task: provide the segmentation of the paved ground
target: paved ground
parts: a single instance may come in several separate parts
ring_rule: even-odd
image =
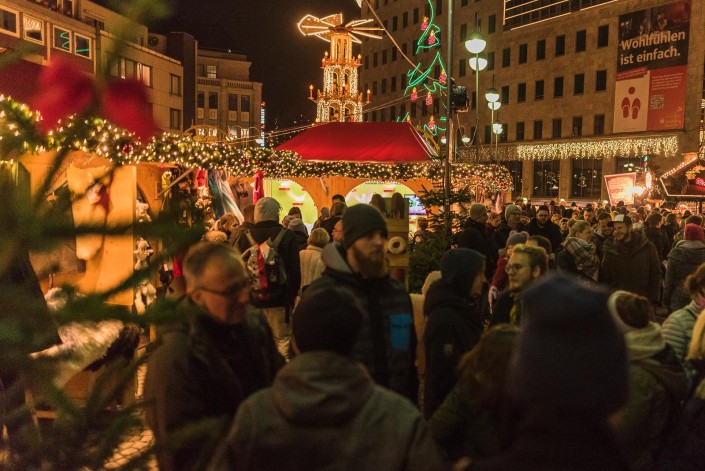
[[[105,469],[116,469],[127,463],[133,458],[143,453],[153,442],[153,433],[145,426],[144,430],[136,434],[123,443],[116,451],[112,459],[105,464]],[[152,456],[149,461],[148,466],[144,469],[151,470],[158,470],[156,459]]]

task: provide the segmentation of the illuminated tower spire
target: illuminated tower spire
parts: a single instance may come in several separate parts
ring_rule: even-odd
[[[336,14],[321,19],[308,15],[301,20],[298,25],[300,31],[307,36],[315,36],[330,43],[330,50],[326,52],[321,65],[324,72],[323,90],[318,90],[314,98],[312,85],[309,98],[317,103],[317,122],[346,121],[362,122],[363,93],[359,91],[358,76],[358,68],[361,64],[361,59],[359,55],[354,58],[352,52],[352,43],[361,43],[357,35],[381,39],[381,35],[374,33],[383,30],[379,27],[363,26],[373,20],[355,20],[343,25],[343,14]]]

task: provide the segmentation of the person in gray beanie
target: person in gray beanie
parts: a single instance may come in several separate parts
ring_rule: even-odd
[[[387,229],[385,220],[378,210],[366,204],[358,204],[348,208],[343,215],[343,241],[329,244],[323,249],[321,259],[325,266],[322,276],[311,284],[309,289],[319,286],[331,288],[335,286],[346,286],[353,290],[368,314],[364,317],[361,333],[356,342],[352,355],[366,366],[377,383],[411,398],[417,395],[417,377],[413,361],[415,357],[416,341],[413,323],[411,302],[404,285],[390,276],[386,257],[387,247]]]
[[[453,388],[456,381],[455,373],[460,357],[471,349],[479,340],[483,330],[480,299],[486,282],[485,271],[486,258],[475,250],[461,248],[445,252],[441,262],[441,279],[432,284],[427,293],[424,304],[424,312],[427,317],[427,322],[424,337],[426,356],[426,370],[424,394],[424,416],[430,418]]]
[[[210,465],[211,470],[254,470],[285,469],[289,470],[356,469],[361,466],[374,469],[436,470],[447,469],[421,415],[414,404],[394,392],[375,384],[366,368],[350,356],[367,315],[354,293],[348,287],[312,287],[304,292],[293,316],[293,345],[298,355],[277,374],[272,386],[257,393],[243,403],[239,409],[227,438],[223,441]]]
[[[505,217],[500,226],[494,233],[492,239],[493,249],[498,255],[500,250],[506,247],[508,237],[512,231],[520,232],[525,230],[524,226],[521,222],[522,215],[523,213],[521,207],[511,204],[505,208],[504,215]]]
[[[500,456],[475,462],[472,471],[519,469],[524,471],[553,470],[630,470],[629,465],[619,446],[608,419],[626,403],[629,390],[626,344],[608,311],[607,304],[608,294],[605,290],[586,287],[574,279],[560,274],[554,274],[534,283],[524,294],[524,318],[516,355],[509,376],[510,394],[520,418],[514,429],[510,448]]]

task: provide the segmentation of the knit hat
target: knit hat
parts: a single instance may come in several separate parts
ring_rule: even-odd
[[[648,326],[653,314],[649,300],[636,294],[621,290],[617,290],[610,295],[608,299],[608,309],[619,331],[624,334],[641,329]]]
[[[510,204],[506,207],[505,212],[505,219],[508,219],[510,214],[511,214],[516,211],[522,212],[521,208],[519,206],[512,204]]]
[[[319,286],[313,285],[304,291],[292,317],[292,327],[295,344],[302,353],[317,350],[331,351],[346,355],[350,353],[357,339],[365,314],[364,309],[352,291],[348,288],[341,286]]]
[[[697,240],[705,243],[705,233],[703,229],[700,225],[694,224],[686,224],[684,235],[684,240]]]
[[[343,215],[342,219],[343,227],[343,245],[346,249],[352,246],[355,241],[376,231],[381,230],[384,236],[387,237],[387,228],[385,220],[379,210],[372,206],[365,204],[358,204],[348,208]]]
[[[472,219],[476,219],[482,216],[487,213],[487,209],[484,205],[479,203],[476,203],[471,206],[470,211],[470,216]]]
[[[485,261],[485,256],[475,250],[464,248],[457,248],[459,249],[450,250],[445,253],[441,261],[441,279],[443,283],[455,289],[460,293],[464,295],[469,293],[476,277],[481,270],[483,261]]]
[[[608,311],[606,291],[585,286],[573,278],[560,274],[552,274],[538,280],[525,290],[522,296],[523,307],[522,326],[517,353],[510,375],[511,393],[520,405],[548,412],[563,412],[575,415],[599,415],[604,417],[617,410],[626,402],[628,394],[628,371],[626,350],[623,336],[617,329]]]
[[[521,231],[511,231],[506,243],[506,247],[514,246],[520,244],[524,244],[527,242],[529,235],[527,232]]]
[[[255,223],[266,221],[279,221],[279,211],[282,209],[276,199],[269,197],[259,198],[255,206],[254,219]]]

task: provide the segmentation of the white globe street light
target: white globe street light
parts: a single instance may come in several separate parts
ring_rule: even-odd
[[[472,70],[477,71],[481,71],[486,68],[488,64],[488,60],[484,54],[478,54],[469,59],[469,63]]]
[[[485,49],[486,45],[486,41],[482,35],[482,34],[476,31],[471,34],[469,39],[465,42],[465,46],[468,51],[473,54],[479,54]]]
[[[487,103],[489,110],[490,108],[493,112],[494,111],[498,110],[501,106],[501,102],[500,101],[496,101],[494,102],[489,102]]]
[[[500,97],[500,95],[496,88],[492,87],[492,88],[488,89],[485,95],[486,100],[493,103],[498,101]]]

